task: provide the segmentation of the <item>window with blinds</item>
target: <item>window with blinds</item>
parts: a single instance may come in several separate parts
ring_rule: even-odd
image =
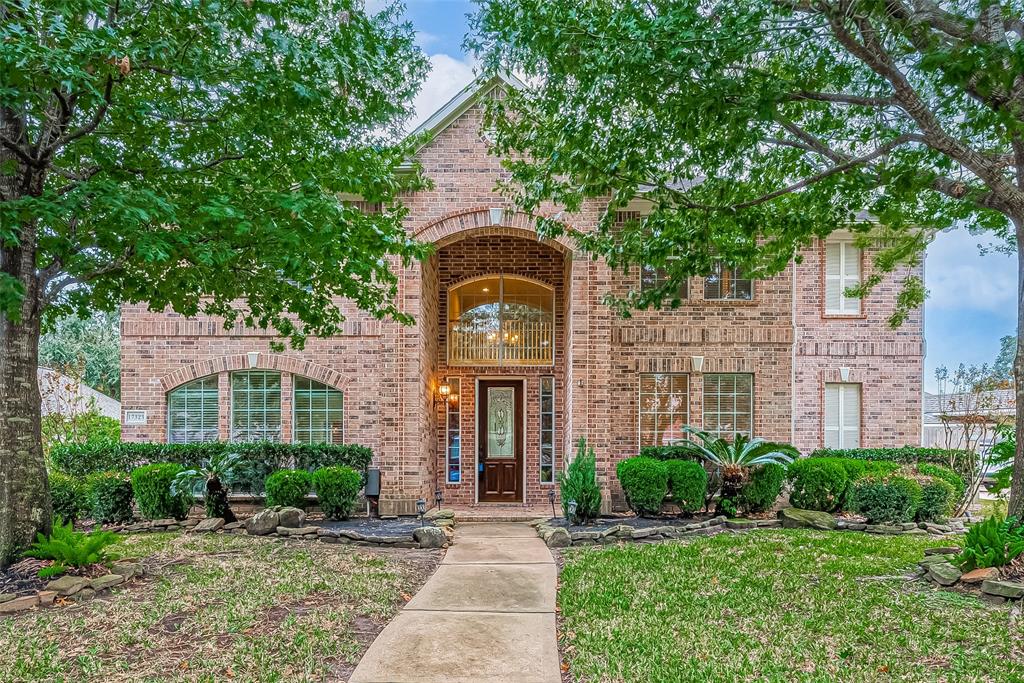
[[[861,285],[861,250],[853,245],[852,241],[828,241],[825,246],[825,313],[829,315],[859,315],[861,311],[861,298],[845,296],[845,290]]]
[[[540,483],[554,483],[554,443],[555,437],[554,404],[555,396],[554,377],[541,377],[540,383]]]
[[[236,372],[231,374],[232,409],[231,424],[231,440],[244,442],[257,441],[281,441],[281,378],[279,373],[263,371]]]
[[[218,423],[219,414],[218,397],[218,379],[216,374],[190,382],[171,391],[167,396],[168,422],[167,443],[188,443],[217,441],[219,436]]]
[[[825,448],[847,449],[860,447],[861,397],[861,385],[856,383],[825,383],[824,430],[824,444]]]
[[[687,439],[687,434],[684,430],[689,420],[689,377],[685,374],[640,374],[639,415],[639,446],[665,446]]]
[[[294,387],[293,418],[293,441],[300,443],[319,443],[338,444],[343,443],[343,393],[324,384],[305,377],[295,376],[293,381]]]
[[[703,430],[717,436],[732,439],[737,433],[752,437],[753,395],[753,374],[706,374],[704,378],[703,399]]]
[[[753,299],[753,280],[746,276],[740,268],[727,266],[719,261],[715,265],[710,275],[705,278],[704,295],[705,300],[735,300],[748,301]]]

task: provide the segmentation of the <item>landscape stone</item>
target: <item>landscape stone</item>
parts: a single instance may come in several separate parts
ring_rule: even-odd
[[[928,548],[923,551],[926,556],[939,555],[954,555],[960,553],[960,547],[934,547],[932,548]]]
[[[448,537],[441,528],[431,526],[416,528],[413,532],[413,537],[420,548],[442,548],[448,541]]]
[[[572,543],[571,537],[568,531],[563,528],[559,527],[554,529],[552,533],[544,540],[549,547],[556,548],[569,547]]]
[[[752,520],[726,520],[726,527],[730,529],[745,529],[756,528],[758,525],[756,521]]]
[[[902,527],[891,525],[868,524],[865,530],[867,533],[880,534],[898,534],[903,532]]]
[[[210,533],[215,532],[223,527],[225,523],[224,518],[212,518],[204,519],[196,524],[190,531],[190,533]]]
[[[46,590],[55,591],[58,595],[65,596],[73,595],[89,585],[89,580],[82,577],[70,575],[66,575],[49,582],[46,586]]]
[[[1010,599],[1019,599],[1024,598],[1024,584],[1009,581],[989,580],[985,580],[982,584],[982,591],[987,594]]]
[[[455,514],[453,510],[440,508],[433,508],[422,515],[425,520],[441,520],[443,519],[454,520]]]
[[[195,518],[188,518],[179,522],[180,526],[188,528],[189,527],[193,527],[199,524],[202,520]]]
[[[244,522],[240,521],[236,521],[231,523],[225,524],[222,528],[222,530],[227,531],[238,529],[244,527]]]
[[[275,531],[280,524],[280,518],[279,513],[271,509],[266,509],[247,519],[245,525],[245,529],[249,534],[258,536],[270,534]]]
[[[777,519],[765,519],[761,520],[757,520],[757,528],[781,528],[782,524],[781,520]]]
[[[14,593],[5,593],[0,595],[0,604],[10,601],[18,597],[18,594]]]
[[[30,596],[17,597],[8,601],[0,603],[0,614],[16,612],[34,607],[39,604],[39,599],[38,595],[28,595]]]
[[[125,581],[123,576],[115,574],[108,574],[91,580],[89,586],[97,592],[108,589]]]
[[[143,567],[140,563],[124,562],[114,563],[111,573],[123,576],[126,581],[137,576],[142,576],[144,573]]]
[[[91,600],[95,597],[96,591],[90,587],[85,587],[78,592],[75,599],[82,602]]]
[[[904,522],[897,525],[904,531],[908,531],[913,530],[918,528],[917,523],[913,522]]]
[[[278,511],[278,526],[290,528],[296,528],[304,526],[306,517],[306,513],[301,509],[294,507],[281,507]]]
[[[47,606],[52,605],[57,595],[55,591],[49,591],[45,590],[38,593],[39,603],[42,606]]]
[[[920,560],[918,564],[923,567],[926,567],[931,564],[947,562],[949,558],[945,555],[925,555],[921,561]]]
[[[155,520],[151,522],[152,526],[158,526],[162,527],[177,526],[177,520],[168,518],[164,519]]]
[[[863,531],[867,529],[867,524],[862,522],[848,522],[846,527],[850,530],[855,531]]]
[[[962,575],[961,571],[953,565],[947,562],[930,563],[927,567],[927,577],[942,586],[950,586],[956,584]]]
[[[987,580],[995,580],[998,576],[998,571],[994,568],[978,568],[971,571],[964,573],[961,578],[961,582],[965,584],[979,584]]]
[[[293,536],[306,536],[315,535],[317,532],[319,527],[313,526],[305,526],[302,527],[290,529],[288,535]]]
[[[823,530],[833,530],[836,526],[836,520],[831,514],[824,512],[799,509],[790,507],[780,510],[778,515],[782,523],[783,528],[809,528]]]
[[[924,524],[924,528],[928,530],[935,530],[941,533],[948,533],[952,531],[952,529],[949,525],[929,522]]]

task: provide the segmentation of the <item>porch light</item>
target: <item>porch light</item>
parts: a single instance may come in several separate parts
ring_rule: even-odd
[[[416,501],[416,507],[420,520],[421,528],[423,525],[423,517],[426,511],[426,500],[421,498]]]
[[[552,513],[552,518],[556,518],[555,506],[556,494],[553,488],[548,491],[548,498],[551,505]]]
[[[437,397],[435,397],[435,407],[442,404],[446,403],[452,395],[451,391],[453,387],[446,381],[444,381],[439,384],[437,391]]]

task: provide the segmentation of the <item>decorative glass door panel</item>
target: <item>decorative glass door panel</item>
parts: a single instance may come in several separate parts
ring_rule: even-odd
[[[514,387],[488,387],[487,440],[487,458],[514,458],[515,435],[514,431],[515,391]]]

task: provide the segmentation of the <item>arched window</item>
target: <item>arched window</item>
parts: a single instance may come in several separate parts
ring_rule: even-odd
[[[294,376],[294,400],[293,441],[303,443],[323,443],[338,444],[343,443],[343,393],[326,385],[305,377]]]
[[[169,392],[167,396],[167,407],[168,419],[167,442],[172,443],[212,442],[218,440],[219,433],[218,426],[219,411],[218,400],[218,379],[215,374],[185,384]]]
[[[554,329],[554,291],[552,287],[527,278],[505,275],[496,275],[477,278],[452,287],[448,296],[448,356],[450,365],[497,366],[553,365]]]
[[[260,370],[231,373],[232,410],[231,419],[231,440],[244,442],[259,441],[281,441],[281,377],[279,373]]]

